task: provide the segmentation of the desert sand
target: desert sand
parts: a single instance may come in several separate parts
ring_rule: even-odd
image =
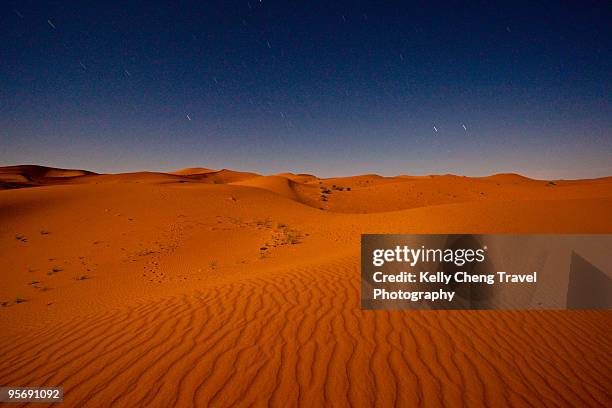
[[[169,173],[147,172],[105,175],[85,171],[29,166],[0,167],[0,351],[0,385],[64,387],[65,407],[269,406],[595,406],[612,407],[612,311],[437,312],[361,311],[359,301],[359,242],[361,233],[612,233],[612,178],[565,181],[535,180],[513,174],[474,178],[449,175],[383,177],[375,175],[322,179],[314,175],[285,173],[267,176],[246,172],[192,168]]]

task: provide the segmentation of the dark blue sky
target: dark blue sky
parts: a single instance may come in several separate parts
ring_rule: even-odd
[[[113,172],[136,170],[172,170],[189,166],[223,167],[270,173],[283,171],[310,172],[325,176],[365,173],[394,174],[458,173],[472,176],[511,171],[542,178],[573,178],[612,175],[612,5],[608,2],[480,2],[327,2],[279,2],[254,0],[163,4],[87,4],[83,2],[3,2],[0,24],[0,165],[30,163]]]

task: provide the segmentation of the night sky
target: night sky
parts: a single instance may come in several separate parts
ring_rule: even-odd
[[[2,2],[0,25],[0,165],[37,164],[112,172],[143,170],[167,171],[196,166],[254,171],[266,174],[286,171],[314,173],[323,176],[377,173],[382,175],[448,173],[470,175],[515,172],[538,178],[580,178],[612,175],[612,6],[610,2],[469,2],[302,2],[253,0],[164,4],[125,2]]]

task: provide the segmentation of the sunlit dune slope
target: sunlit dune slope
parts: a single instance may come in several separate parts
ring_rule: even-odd
[[[298,202],[314,207],[318,207],[320,203],[319,192],[317,186],[304,183],[300,183],[283,176],[261,176],[250,178],[243,181],[232,183],[234,185],[247,186],[269,191]]]
[[[79,176],[69,183],[45,179],[47,185],[0,191],[0,328],[0,385],[63,385],[66,406],[160,407],[188,406],[612,406],[612,311],[467,312],[362,312],[359,307],[359,245],[361,233],[612,233],[612,178],[553,182],[502,176],[475,178],[448,176],[387,178],[364,176],[329,179],[285,175],[267,176],[223,170],[197,174],[141,173]]]
[[[309,174],[304,174],[284,173],[280,173],[276,175],[279,176],[287,178],[295,182],[300,183],[313,183],[319,180],[319,178],[313,175]]]

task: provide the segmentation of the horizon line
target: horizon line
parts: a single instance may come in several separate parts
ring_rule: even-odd
[[[512,175],[538,181],[571,180],[594,180],[612,177],[612,172],[608,175],[590,177],[554,178],[536,178],[517,171],[508,171],[494,172],[478,175],[470,175],[448,172],[417,174],[402,173],[391,175],[387,175],[374,172],[369,172],[356,174],[327,176],[323,177],[314,172],[304,172],[284,171],[272,173],[259,173],[255,171],[224,167],[219,169],[200,166],[190,166],[168,171],[144,169],[140,170],[103,172],[92,170],[86,168],[62,167],[56,167],[55,165],[39,164],[21,164],[16,164],[0,165],[0,169],[15,167],[25,167],[29,166],[60,170],[73,171],[83,171],[93,173],[90,175],[115,175],[141,173],[150,173],[167,174],[181,176],[180,174],[173,174],[188,169],[203,169],[210,170],[210,173],[219,172],[224,170],[229,171],[252,173],[256,176],[266,177],[269,176],[274,176],[286,173],[297,175],[307,175],[322,179],[342,178],[366,176],[374,176],[386,178],[409,177],[435,177],[450,176],[470,178],[483,178],[504,175]],[[182,176],[189,176],[187,174]]]

